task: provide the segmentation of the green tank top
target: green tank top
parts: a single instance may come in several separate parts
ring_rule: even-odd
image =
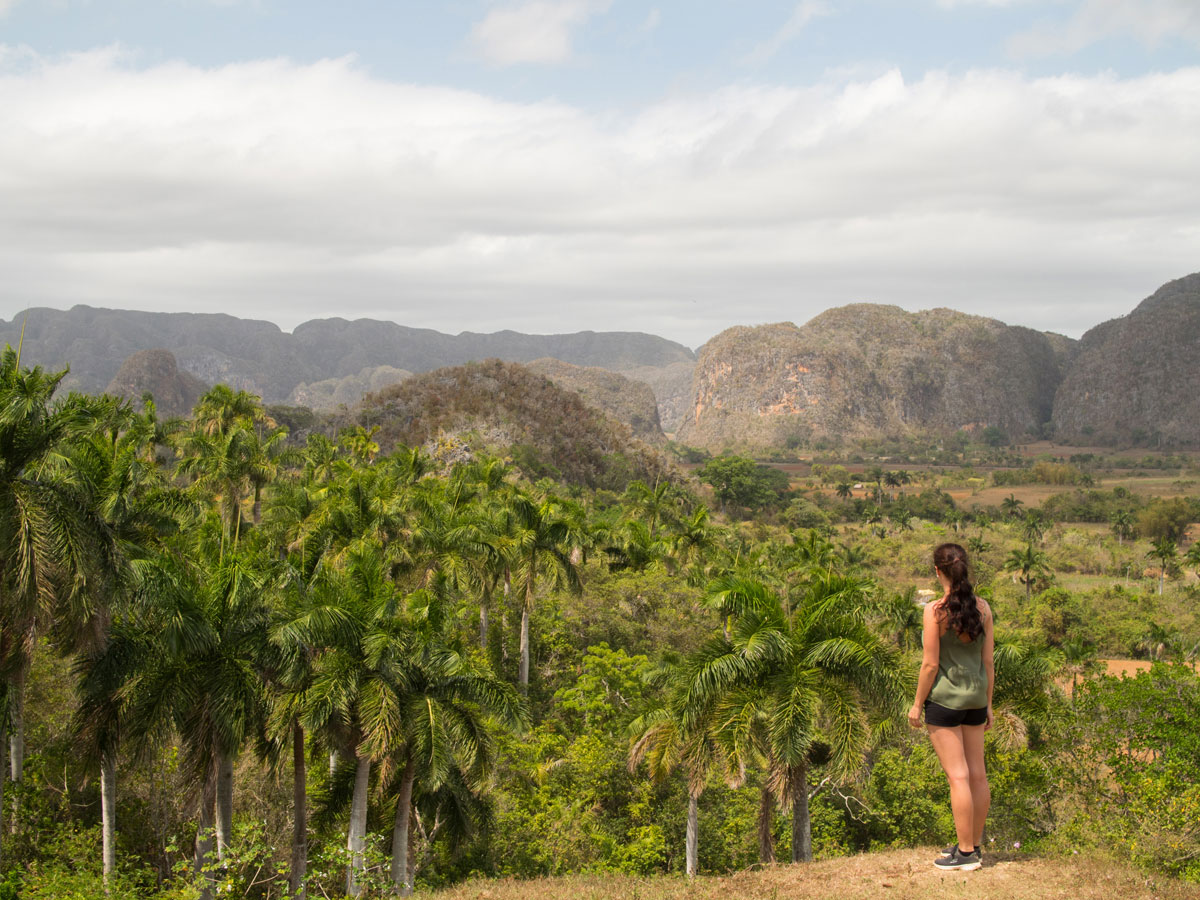
[[[987,706],[987,677],[982,658],[983,632],[971,642],[965,642],[950,628],[940,638],[938,673],[929,695],[930,701],[950,709],[979,709]]]

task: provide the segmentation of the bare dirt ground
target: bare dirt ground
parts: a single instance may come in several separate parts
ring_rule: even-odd
[[[1017,852],[988,854],[982,869],[965,873],[945,873],[934,868],[935,848],[883,852],[797,865],[778,865],[728,876],[708,876],[689,881],[681,877],[640,878],[620,875],[582,876],[521,881],[473,881],[429,895],[442,900],[724,900],[923,900],[927,898],[975,900],[1149,900],[1200,900],[1200,886],[1149,875],[1097,857],[1042,858]]]

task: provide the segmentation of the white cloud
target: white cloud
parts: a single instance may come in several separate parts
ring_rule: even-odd
[[[938,6],[949,9],[977,6],[996,7],[1001,8],[1038,2],[1038,0],[937,0]]]
[[[1200,4],[1195,0],[1081,0],[1077,9],[1063,24],[1040,24],[1012,39],[1009,44],[1013,52],[1022,56],[1044,56],[1076,52],[1107,38],[1129,36],[1152,48],[1170,38],[1177,38],[1200,45]]]
[[[832,14],[833,10],[822,0],[802,0],[796,6],[788,20],[768,40],[758,45],[747,55],[746,62],[753,65],[760,65],[770,60],[786,45],[797,38],[810,22],[817,18]]]
[[[471,30],[470,43],[486,61],[503,66],[526,63],[555,64],[571,59],[573,31],[593,16],[607,9],[612,0],[533,0],[527,2],[494,9]]]
[[[20,0],[0,0],[0,17],[5,16]]]
[[[465,91],[381,82],[345,59],[302,65],[275,59],[208,69],[173,63],[138,70],[111,50],[53,59],[0,51],[0,313],[9,318],[29,304],[222,311],[294,324],[317,316],[370,316],[446,330],[648,330],[696,344],[732,323],[806,319],[828,306],[865,299],[916,308],[947,306],[1074,333],[1128,309],[1160,283],[1197,268],[1200,140],[1200,68],[1127,79],[1112,76],[1029,79],[1016,72],[931,73],[913,82],[894,72],[802,87],[742,86],[655,103],[624,121],[557,103],[512,103]]]

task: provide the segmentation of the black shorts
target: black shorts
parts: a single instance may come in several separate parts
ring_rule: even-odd
[[[925,720],[926,724],[939,727],[976,726],[987,724],[987,707],[961,710],[948,708],[927,699],[924,704]]]

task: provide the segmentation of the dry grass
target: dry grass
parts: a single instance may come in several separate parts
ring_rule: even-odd
[[[931,866],[936,850],[923,849],[894,851],[821,861],[806,865],[782,865],[725,876],[701,877],[690,883],[680,877],[639,878],[617,875],[580,876],[522,881],[474,881],[431,894],[438,900],[786,900],[923,900],[927,898],[977,900],[1145,900],[1200,900],[1200,887],[1146,874],[1096,857],[1042,858],[1020,854],[989,854],[982,869],[971,873],[943,873]]]

